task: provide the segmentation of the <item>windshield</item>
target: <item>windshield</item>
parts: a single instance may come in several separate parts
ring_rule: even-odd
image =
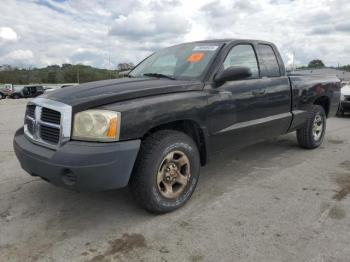
[[[220,43],[189,43],[163,49],[153,54],[140,63],[139,65],[130,72],[129,76],[134,77],[152,76],[157,77],[165,77],[177,79],[183,79],[194,80],[199,78],[204,72],[219,49]]]

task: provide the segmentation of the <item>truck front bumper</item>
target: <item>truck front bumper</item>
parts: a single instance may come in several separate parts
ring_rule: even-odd
[[[30,142],[25,136],[22,127],[16,133],[13,141],[15,153],[23,169],[33,176],[38,176],[51,183],[60,186],[79,191],[100,191],[125,187],[128,183],[140,146],[140,140],[134,140],[122,142],[106,143],[101,143],[74,141],[68,142],[56,150],[53,150]]]

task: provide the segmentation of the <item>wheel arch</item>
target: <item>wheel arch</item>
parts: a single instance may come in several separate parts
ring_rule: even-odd
[[[321,96],[317,98],[316,99],[313,104],[316,105],[322,106],[325,112],[327,117],[328,117],[329,112],[330,108],[330,98],[326,96]]]
[[[203,167],[206,164],[208,159],[207,154],[207,148],[206,135],[204,129],[200,127],[200,126],[196,121],[187,119],[185,120],[178,120],[162,124],[155,126],[148,130],[142,138],[142,141],[152,134],[158,131],[163,130],[174,130],[182,132],[186,134],[192,138],[196,144],[198,148],[200,156],[200,162]]]

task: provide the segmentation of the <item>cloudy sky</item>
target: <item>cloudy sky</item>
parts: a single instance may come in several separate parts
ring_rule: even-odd
[[[286,63],[291,64],[293,51],[297,65],[305,64],[316,58],[322,59],[327,65],[350,64],[350,0],[231,0],[120,0],[0,0],[0,64],[9,64],[19,66],[34,66],[39,67],[52,64],[73,63],[81,63],[104,68],[114,67],[121,62],[131,62],[135,63],[157,49],[186,41],[219,38],[249,38],[273,41],[279,48]]]

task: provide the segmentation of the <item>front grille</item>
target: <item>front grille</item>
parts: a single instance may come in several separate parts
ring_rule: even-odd
[[[24,132],[27,138],[33,142],[52,149],[57,149],[62,144],[70,140],[71,133],[71,129],[72,107],[63,103],[49,99],[39,97],[34,99],[27,105],[24,126]]]
[[[31,104],[27,106],[26,112],[25,123],[26,129],[32,139],[37,141],[47,143],[51,145],[57,145],[60,140],[61,117],[61,113],[52,109]]]
[[[60,130],[59,128],[50,127],[42,125],[39,127],[40,133],[39,131],[41,139],[47,142],[51,143],[56,144],[59,142]]]
[[[61,113],[57,111],[47,108],[42,108],[41,119],[42,121],[55,124],[60,124],[61,117]]]

